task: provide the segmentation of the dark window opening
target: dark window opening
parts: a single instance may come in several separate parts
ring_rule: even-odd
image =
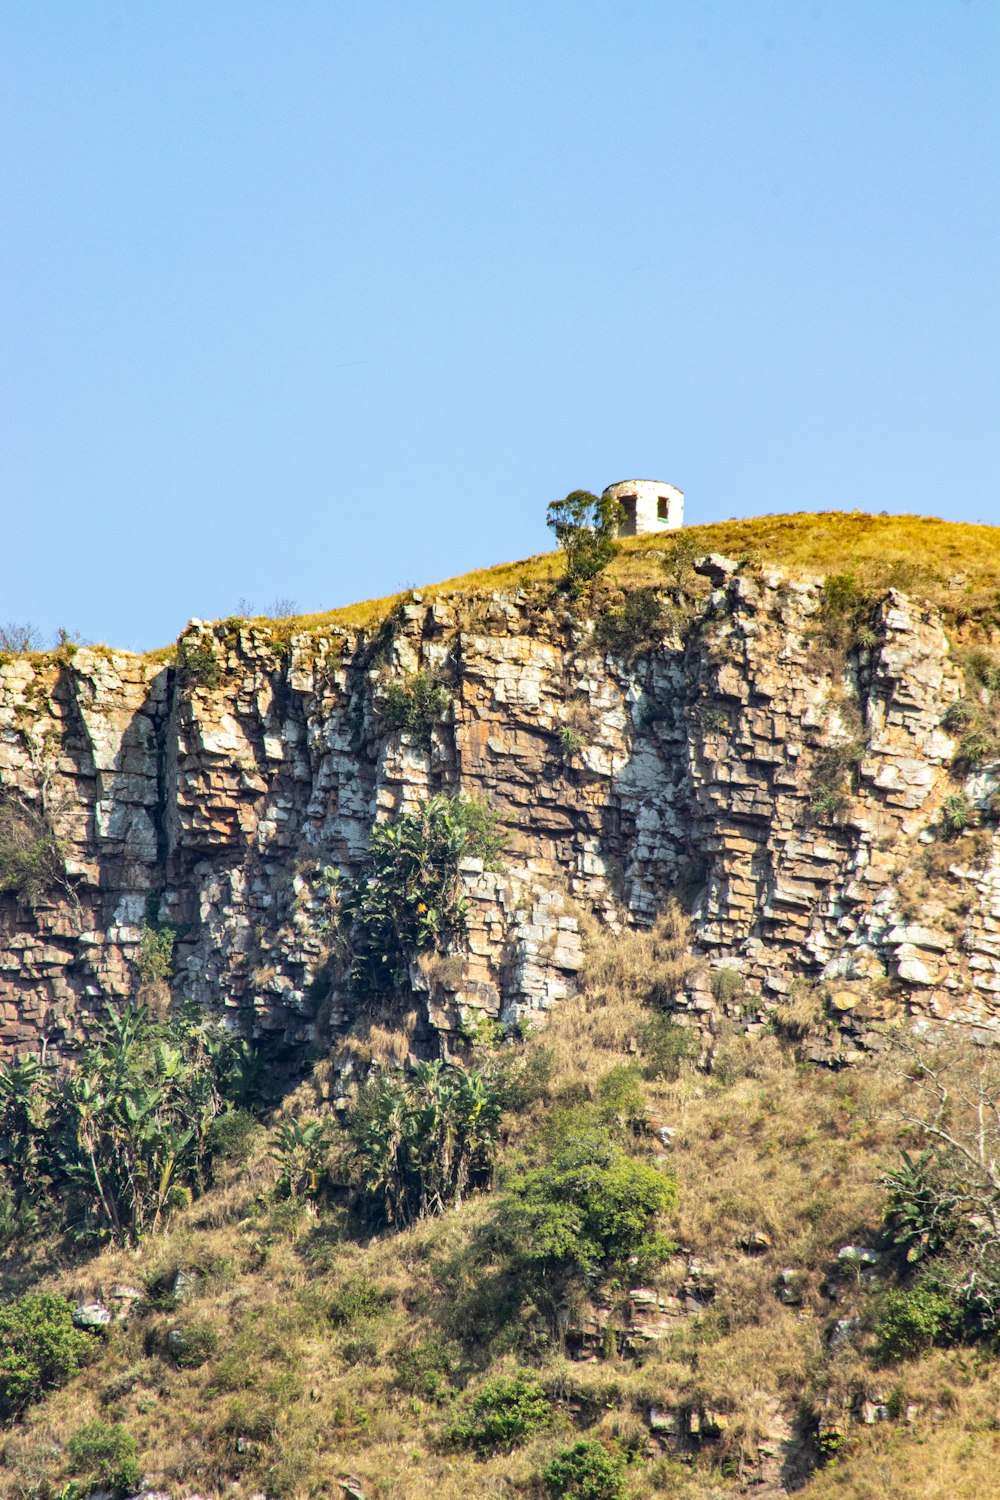
[[[637,520],[636,501],[636,495],[627,495],[619,498],[624,512],[624,529],[634,535]]]
[[[662,521],[669,520],[669,498],[664,496],[659,496],[657,502],[657,518]]]

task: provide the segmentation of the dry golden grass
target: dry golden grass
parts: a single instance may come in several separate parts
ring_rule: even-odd
[[[950,522],[935,518],[836,511],[769,516],[684,527],[683,536],[700,552],[713,552],[809,574],[857,573],[862,580],[880,584],[888,582],[942,606],[956,620],[985,615],[998,625],[998,578],[1000,574],[1000,527]],[[480,569],[420,588],[421,595],[430,601],[556,583],[563,572],[560,553],[552,552]],[[254,617],[254,622],[286,641],[293,632],[372,631],[409,595],[396,594],[275,622],[264,616]],[[608,584],[628,588],[663,583],[663,560],[676,544],[678,533],[626,539],[605,577]],[[168,646],[145,654],[151,662],[169,661],[175,648]],[[31,658],[41,663],[53,659],[54,653],[32,652]],[[88,648],[111,654],[107,646]]]
[[[1000,1492],[1000,1429],[997,1422],[1000,1382],[995,1371],[982,1373],[972,1391],[961,1391],[956,1401],[954,1386],[944,1385],[945,1404],[910,1424],[882,1424],[853,1436],[834,1463],[815,1474],[799,1493],[801,1500],[925,1500],[993,1500]],[[942,1379],[962,1375],[954,1360],[943,1361]]]
[[[1000,528],[970,525],[912,516],[884,516],[858,512],[830,512],[769,516],[686,527],[682,535],[699,551],[752,559],[797,573],[828,574],[855,571],[864,582],[888,582],[940,605],[957,618],[997,612],[1000,565]],[[561,555],[555,552],[478,570],[421,588],[424,599],[446,599],[555,583],[562,574]],[[663,561],[677,543],[677,533],[626,539],[605,577],[606,585],[630,588],[663,583]],[[398,594],[281,622],[283,631],[371,630],[389,616],[407,596]]]
[[[900,908],[910,920],[935,924],[956,935],[964,929],[966,915],[974,899],[974,891],[963,881],[955,879],[950,872],[952,866],[978,871],[984,869],[992,853],[992,837],[989,828],[980,828],[956,837],[937,840],[925,848],[918,857],[901,875],[897,884]]]
[[[877,583],[897,564],[897,586],[955,610],[974,612],[986,604],[995,609],[1000,565],[1000,528],[912,516],[885,516],[859,512],[827,512],[769,516],[686,527],[682,535],[700,552],[715,552],[734,557],[744,556],[793,571],[824,575],[852,571]],[[558,580],[563,569],[559,553],[544,553],[515,562],[482,569],[421,588],[423,598],[434,599],[519,588]],[[663,581],[662,560],[676,544],[677,533],[626,539],[606,575],[608,583],[633,587]],[[314,631],[334,626],[351,630],[369,629],[389,615],[405,596],[394,595],[296,619],[290,625],[296,631]],[[952,588],[949,581],[960,576],[962,580]]]
[[[627,930],[615,936],[601,929],[592,917],[581,911],[577,913],[585,939],[586,955],[579,994],[559,1004],[549,1014],[539,1043],[553,1059],[556,1076],[564,1088],[577,1087],[590,1095],[601,1076],[617,1065],[635,1061],[654,1006],[668,1007],[691,967],[688,921],[675,902],[670,904],[649,930]]]

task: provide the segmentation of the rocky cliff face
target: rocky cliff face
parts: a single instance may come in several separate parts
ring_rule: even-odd
[[[692,904],[696,969],[675,1005],[709,1030],[726,1010],[753,1026],[786,1002],[803,976],[825,981],[825,1002],[840,1022],[825,1049],[848,1056],[873,1019],[900,1010],[990,1023],[1000,1005],[1000,844],[988,811],[999,780],[990,768],[957,780],[943,713],[963,692],[962,673],[934,611],[893,590],[878,604],[872,628],[845,653],[824,645],[817,627],[823,596],[820,582],[707,558],[698,588],[650,643],[619,655],[596,643],[594,621],[537,591],[408,602],[377,631],[303,633],[282,641],[244,622],[187,628],[176,667],[99,649],[8,661],[0,670],[0,780],[5,805],[26,838],[54,833],[65,870],[31,901],[0,894],[0,1049],[71,1048],[104,1003],[134,994],[143,923],[168,922],[179,931],[173,990],[293,1049],[335,1044],[352,1019],[352,1001],[327,965],[329,905],[322,868],[359,869],[373,824],[441,789],[487,797],[510,832],[504,871],[462,870],[472,905],[467,951],[437,975],[412,974],[421,1018],[413,1045],[433,1051],[474,1011],[511,1021],[568,993],[582,961],[581,918],[646,925],[679,890]],[[406,730],[389,731],[376,706],[385,683],[426,669],[447,686],[449,705],[424,746]]]

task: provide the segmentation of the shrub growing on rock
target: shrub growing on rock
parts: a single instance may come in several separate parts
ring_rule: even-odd
[[[942,717],[942,727],[958,738],[954,761],[957,770],[968,772],[1000,758],[1000,659],[984,648],[973,648],[964,654],[963,662],[967,689],[966,695],[951,703]]]
[[[42,649],[43,639],[41,631],[30,622],[9,621],[0,625],[0,652],[21,655]]]
[[[819,615],[821,630],[826,644],[840,651],[848,651],[860,644],[869,644],[876,595],[875,590],[865,584],[853,573],[828,575],[823,581],[821,605]]]
[[[448,943],[465,937],[467,902],[461,887],[459,868],[464,857],[477,857],[495,869],[504,840],[489,806],[473,799],[437,795],[413,812],[400,814],[393,822],[376,824],[372,832],[366,871],[355,881],[345,882],[340,904],[342,935],[351,983],[362,992],[388,994],[408,982],[410,962],[423,952],[443,949]]]
[[[55,886],[66,884],[65,867],[58,841],[45,815],[8,795],[0,801],[0,893],[10,893],[25,906],[32,907]]]
[[[176,666],[192,685],[210,690],[218,686],[222,678],[222,669],[211,639],[186,637],[179,641],[176,650]]]
[[[160,927],[145,922],[141,927],[140,940],[136,957],[136,963],[140,979],[143,984],[151,984],[157,981],[169,981],[174,975],[174,949],[177,935],[175,929],[167,925]]]
[[[450,697],[447,689],[430,671],[419,671],[402,682],[391,682],[385,685],[376,703],[376,711],[389,730],[404,730],[410,733],[415,744],[426,750],[430,749],[433,729],[444,717],[450,705]]]
[[[662,638],[667,622],[667,614],[663,601],[654,589],[642,588],[628,592],[620,609],[609,611],[598,620],[594,633],[595,643],[599,648],[627,660],[656,644]]]

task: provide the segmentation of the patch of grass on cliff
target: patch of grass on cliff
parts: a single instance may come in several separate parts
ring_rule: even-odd
[[[33,907],[52,887],[65,883],[65,866],[59,843],[43,812],[11,797],[0,794],[0,893],[11,893],[26,906]]]

